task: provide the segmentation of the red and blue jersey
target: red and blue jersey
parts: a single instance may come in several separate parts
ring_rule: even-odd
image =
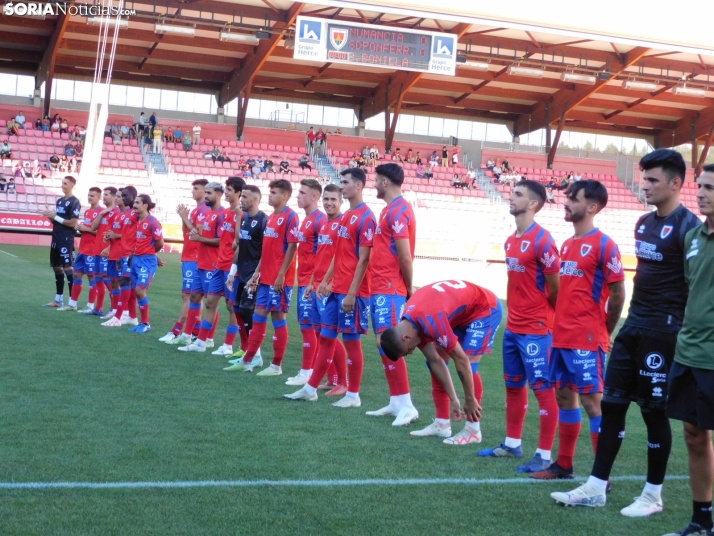
[[[409,241],[412,261],[415,253],[416,223],[415,215],[410,203],[400,196],[391,201],[382,211],[379,218],[379,222],[375,231],[373,251],[370,260],[371,294],[396,294],[402,296],[407,296],[406,286],[401,274],[396,244],[397,240],[405,239]]]
[[[117,211],[111,221],[111,231],[116,234],[122,234],[124,220],[126,217],[126,210],[123,211],[117,208]],[[118,260],[121,258],[123,251],[121,237],[110,240],[110,251],[108,259],[111,260]]]
[[[225,216],[219,230],[220,239],[218,255],[216,263],[216,268],[225,271],[230,271],[235,254],[233,246],[236,237],[237,219],[237,215],[234,211],[226,209]]]
[[[110,242],[104,242],[104,232],[113,231],[113,225],[116,218],[119,213],[119,208],[115,206],[110,211],[103,215],[96,232],[95,243],[95,255],[100,255],[103,250],[108,246],[110,246]]]
[[[124,211],[120,217],[121,221],[121,247],[122,251],[121,256],[123,258],[131,256],[134,252],[136,241],[136,224],[138,220],[138,215],[133,208],[129,208]]]
[[[196,220],[202,222],[198,226],[201,232],[201,236],[205,238],[212,239],[219,238],[219,232],[225,216],[225,210],[222,206],[215,210],[209,209],[199,214],[204,217]],[[216,262],[218,258],[219,246],[212,246],[200,241],[198,261],[198,268],[201,270],[213,271],[216,267]]]
[[[335,247],[335,263],[332,287],[332,292],[339,294],[348,294],[349,290],[354,278],[355,272],[359,259],[359,251],[361,247],[373,247],[374,235],[376,223],[373,213],[366,204],[362,203],[353,209],[348,210],[342,217],[338,231]],[[356,295],[358,297],[370,297],[370,272],[369,267],[366,272]]]
[[[298,266],[297,270],[298,286],[301,287],[308,285],[315,268],[315,263],[318,246],[318,240],[319,230],[323,222],[328,220],[326,215],[317,208],[315,211],[304,219],[300,226],[298,234]]]
[[[606,306],[609,295],[609,284],[624,281],[624,272],[618,247],[613,240],[596,228],[585,236],[577,239],[572,237],[565,241],[561,249],[560,287],[556,307],[553,334],[553,348],[559,348],[598,351],[599,348],[608,349],[609,337],[606,326]]]
[[[200,248],[200,243],[195,241],[190,241],[190,230],[187,226],[183,225],[183,244],[181,260],[185,262],[197,262]],[[210,212],[210,208],[203,201],[189,213],[189,221],[196,227],[200,229],[205,218],[205,213],[206,211]]]
[[[155,243],[163,238],[162,227],[159,221],[153,215],[148,215],[143,221],[137,218],[136,229],[136,239],[134,252],[134,256],[153,255],[156,253]]]
[[[454,329],[467,327],[474,321],[492,315],[492,309],[497,309],[499,305],[498,299],[493,292],[469,282],[454,280],[438,282],[418,289],[408,301],[402,319],[408,320],[418,332],[421,348],[428,343],[434,343],[449,352],[453,351],[458,342],[458,336],[454,333]]]
[[[299,218],[296,212],[286,206],[280,213],[274,213],[268,218],[264,232],[260,273],[260,283],[266,285],[273,286],[285,259],[289,244],[298,243],[299,227]],[[288,287],[292,287],[295,281],[296,267],[295,257],[285,273],[284,284]]]
[[[545,276],[558,273],[560,269],[559,254],[555,243],[550,233],[534,222],[519,238],[515,233],[508,238],[504,245],[508,280],[507,291],[508,317],[506,329],[518,334],[541,335],[547,334],[553,328],[554,310],[548,299],[548,291]]]
[[[79,253],[84,255],[93,256],[95,255],[96,240],[96,235],[86,231],[81,233],[79,248]],[[99,206],[95,208],[88,208],[83,215],[82,224],[87,227],[91,227],[94,221],[104,208]]]
[[[334,256],[334,247],[341,222],[342,215],[338,214],[333,220],[324,219],[320,226],[318,233],[317,253],[316,253],[314,273],[314,284],[316,288],[322,281],[331,263]]]

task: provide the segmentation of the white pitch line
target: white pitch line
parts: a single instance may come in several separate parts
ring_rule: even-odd
[[[553,481],[543,481],[527,478],[489,479],[445,478],[443,479],[366,479],[344,480],[219,480],[197,481],[93,482],[0,482],[0,490],[71,489],[136,489],[205,488],[268,487],[341,487],[364,486],[412,486],[445,485],[467,485],[471,486],[490,485],[530,484]],[[644,481],[646,477],[638,475],[612,477],[611,481]],[[688,475],[666,476],[666,480],[688,480]]]
[[[2,250],[0,250],[0,252],[5,254],[14,258],[17,258],[17,255],[12,254]]]

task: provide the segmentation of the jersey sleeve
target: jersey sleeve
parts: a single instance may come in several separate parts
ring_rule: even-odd
[[[80,202],[76,197],[72,202],[70,209],[71,217],[67,219],[70,219],[75,218],[79,218],[81,210],[81,204]]]
[[[431,325],[426,327],[425,331],[434,342],[438,346],[442,347],[448,353],[452,352],[458,344],[458,337],[454,333],[447,319],[435,318]]]
[[[558,249],[553,238],[549,235],[541,240],[539,244],[537,261],[541,267],[544,274],[548,275],[552,274],[559,273],[560,269],[560,262]]]
[[[152,229],[151,229],[154,240],[159,240],[163,238],[163,233],[161,223],[157,220],[159,219],[154,218],[152,224]]]
[[[358,242],[358,247],[373,247],[374,236],[375,226],[375,220],[374,216],[370,214],[367,218],[366,217],[360,226]]]
[[[603,259],[604,260],[602,268],[604,274],[605,282],[608,284],[624,281],[625,277],[619,249],[615,243],[615,242],[609,239],[604,246]]]
[[[287,219],[285,232],[286,240],[288,244],[293,243],[298,243],[299,231],[299,218],[296,213],[293,212]]]
[[[410,219],[408,215],[404,213],[388,213],[388,223],[393,233],[393,240],[410,239]]]

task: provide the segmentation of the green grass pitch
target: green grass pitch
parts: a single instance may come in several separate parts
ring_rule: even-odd
[[[372,334],[363,339],[366,359],[361,408],[342,410],[331,407],[323,395],[317,403],[288,402],[280,396],[296,389],[283,383],[300,368],[301,341],[293,310],[289,317],[291,338],[281,378],[258,378],[251,374],[222,372],[226,359],[207,354],[184,354],[156,340],[172,327],[179,307],[180,263],[177,255],[164,255],[168,265],[160,270],[149,293],[153,331],[145,335],[101,327],[99,319],[39,307],[54,296],[54,281],[48,263],[48,248],[0,245],[0,260],[0,402],[0,482],[121,482],[231,480],[434,479],[461,478],[506,480],[518,477],[515,460],[477,459],[475,446],[449,447],[436,438],[411,438],[408,430],[427,425],[433,417],[429,376],[421,356],[408,359],[414,401],[421,418],[408,429],[393,428],[390,418],[369,418],[363,412],[383,406],[389,396]],[[123,535],[156,534],[185,535],[253,534],[481,534],[656,535],[682,527],[689,521],[691,499],[687,480],[673,480],[664,486],[665,513],[649,519],[630,520],[618,514],[640,491],[644,481],[615,481],[606,508],[594,510],[558,507],[549,497],[550,491],[571,489],[574,482],[331,486],[323,487],[196,487],[184,489],[0,489],[0,535]],[[483,421],[484,448],[502,442],[505,428],[500,332],[492,355],[481,360],[485,389]],[[646,438],[639,411],[632,406],[625,441],[612,476],[645,474]],[[679,422],[672,423],[675,442],[669,468],[670,475],[686,475],[688,466]],[[576,474],[581,481],[587,477],[593,460],[586,418],[576,460]],[[532,456],[537,440],[537,405],[533,397],[524,435],[524,452]],[[271,327],[262,354],[271,359]]]

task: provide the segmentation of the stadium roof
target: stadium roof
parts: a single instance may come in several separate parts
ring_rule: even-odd
[[[697,43],[683,44],[680,51],[670,41],[659,48],[645,40],[596,37],[582,28],[565,31],[554,24],[551,32],[539,25],[526,26],[516,21],[492,21],[446,13],[440,18],[428,18],[418,5],[407,14],[378,11],[367,2],[294,2],[287,0],[246,0],[238,2],[211,0],[163,0],[157,3],[140,0],[124,5],[137,11],[120,31],[112,78],[114,82],[214,93],[222,106],[240,95],[244,98],[266,96],[354,106],[362,121],[389,108],[392,112],[437,113],[463,118],[508,121],[517,136],[549,125],[652,137],[656,146],[671,146],[711,137],[714,118],[714,54],[698,53]],[[454,76],[295,60],[287,42],[294,36],[294,23],[298,15],[458,34],[460,51],[471,61],[488,61],[490,70],[482,72],[460,63]],[[0,15],[0,69],[10,72],[35,75],[37,87],[53,77],[92,79],[95,63],[98,28],[80,16],[25,17]],[[228,27],[239,33],[252,34],[265,28],[270,34],[256,45],[219,40],[220,31]],[[154,25],[158,20],[195,26],[195,37],[155,33]],[[565,71],[600,75],[593,85],[579,85],[560,80]],[[507,73],[514,63],[545,69],[542,78],[526,78]],[[623,80],[635,78],[657,84],[648,90],[623,88]],[[704,96],[677,94],[673,91],[685,81],[692,87],[706,90]]]

